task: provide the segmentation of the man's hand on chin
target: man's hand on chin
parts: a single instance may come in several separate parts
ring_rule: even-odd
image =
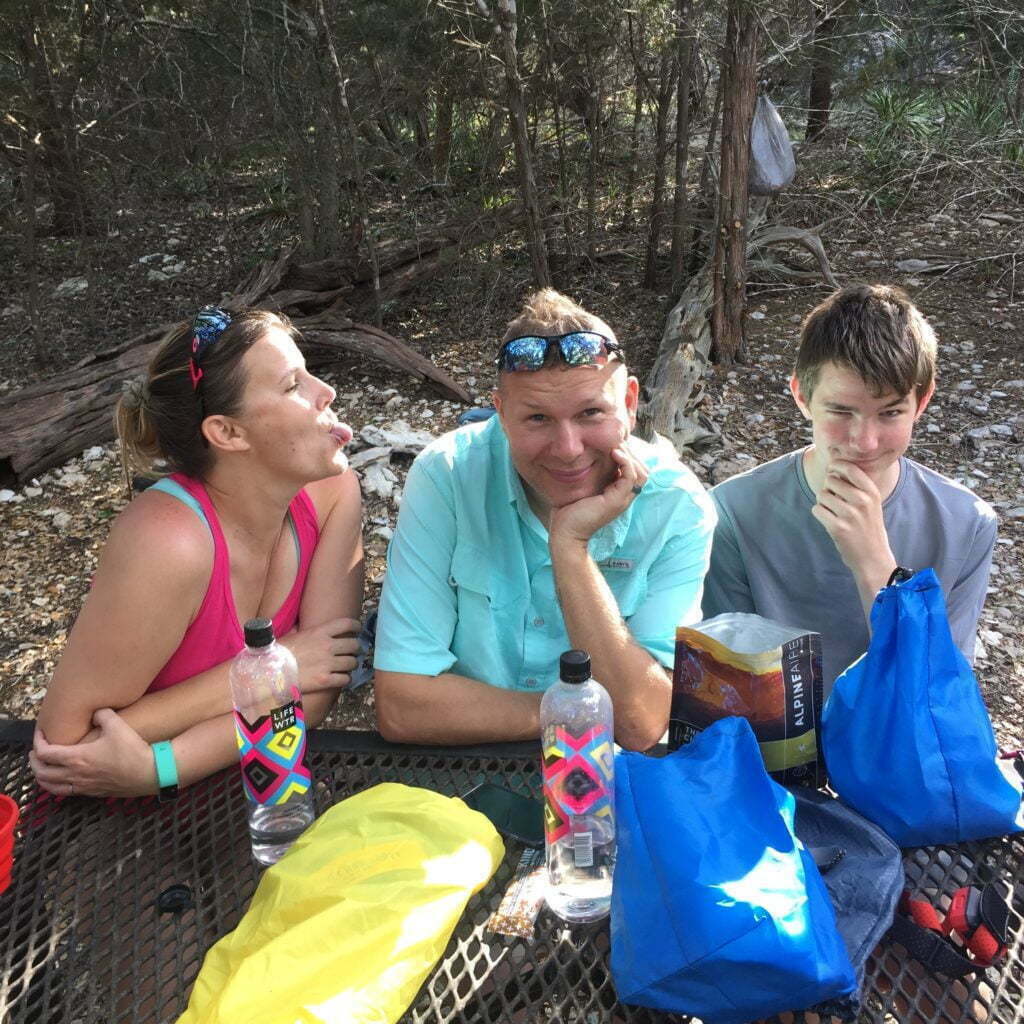
[[[549,541],[552,546],[565,542],[586,545],[592,535],[619,516],[628,508],[638,492],[633,488],[642,488],[648,477],[648,470],[630,451],[625,441],[609,452],[619,469],[615,479],[600,493],[551,510],[549,522]]]

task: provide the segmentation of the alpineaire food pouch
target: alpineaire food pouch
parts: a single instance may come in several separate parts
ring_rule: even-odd
[[[747,719],[757,739],[768,772],[783,785],[797,784],[824,785],[826,777],[820,746],[823,689],[820,635],[779,624],[754,613],[725,613],[690,627],[677,627],[668,748],[673,751],[716,720],[733,715]]]

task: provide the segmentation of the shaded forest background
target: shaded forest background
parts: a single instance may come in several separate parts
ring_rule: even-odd
[[[1020,263],[1024,244],[1024,11],[1015,0],[714,0],[588,0],[183,0],[0,0],[0,419],[34,388],[55,387],[39,403],[59,408],[66,381],[89,375],[104,432],[131,351],[204,303],[248,293],[303,322],[320,370],[339,387],[339,411],[357,427],[401,419],[438,434],[466,404],[487,402],[495,341],[531,286],[550,281],[605,317],[616,329],[645,388],[646,418],[673,439],[708,484],[804,441],[784,386],[799,320],[830,288],[829,278],[885,280],[904,285],[936,324],[942,343],[939,392],[911,454],[975,488],[1001,513],[1001,543],[982,631],[988,696],[1004,740],[1024,737],[1021,542],[1024,531]],[[0,423],[0,513],[6,546],[0,592],[0,708],[24,715],[41,697],[111,517],[123,503],[113,452],[64,464],[94,441],[53,448],[52,471],[16,470]],[[756,95],[773,100],[796,148],[797,178],[774,196],[747,196],[748,132]],[[372,599],[405,468],[395,457],[378,495],[365,488]]]
[[[344,304],[376,324],[394,323],[410,290],[461,259],[494,260],[494,242],[515,231],[510,284],[562,282],[582,265],[625,256],[629,276],[643,288],[672,297],[746,216],[746,194],[726,179],[736,140],[745,141],[754,89],[775,101],[800,147],[801,175],[810,200],[789,215],[805,227],[833,225],[867,208],[893,214],[918,191],[929,188],[938,206],[969,192],[1019,204],[1024,158],[1024,10],[1008,0],[869,0],[692,3],[688,0],[638,0],[634,3],[515,0],[245,0],[169,3],[122,0],[6,0],[0,7],[0,153],[0,198],[5,256],[20,266],[25,336],[3,341],[27,372],[54,366],[109,337],[113,323],[140,327],[129,282],[86,304],[72,339],[53,339],[41,310],[52,290],[42,281],[49,239],[62,239],[87,281],[130,212],[144,216],[160,209],[222,214],[224,286],[236,285],[265,257],[291,243],[297,258],[361,266],[344,276]],[[420,241],[424,259],[396,279],[389,259],[396,244]],[[716,336],[719,359],[742,357],[742,338]],[[1016,250],[995,259],[997,280],[1014,277]],[[802,268],[775,261],[774,272],[798,281]],[[195,303],[190,294],[175,296],[180,309]]]

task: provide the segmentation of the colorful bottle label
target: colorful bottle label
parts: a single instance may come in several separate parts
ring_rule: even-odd
[[[311,784],[311,774],[306,761],[306,727],[300,691],[294,686],[292,700],[251,723],[236,709],[234,715],[244,790],[251,801],[264,805],[282,804],[295,795],[307,792]]]
[[[549,845],[574,833],[574,821],[584,815],[613,821],[612,789],[614,766],[613,742],[607,726],[598,724],[577,737],[562,726],[549,726],[543,732],[543,783],[545,799],[545,837]]]

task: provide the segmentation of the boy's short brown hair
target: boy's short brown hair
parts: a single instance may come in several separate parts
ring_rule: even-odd
[[[932,328],[902,289],[886,285],[854,284],[840,289],[812,310],[803,323],[794,372],[805,401],[810,401],[822,366],[830,361],[851,369],[859,375],[877,396],[892,392],[903,397],[914,390],[918,399],[927,392],[934,380],[936,364],[936,337]]]
[[[519,313],[508,325],[501,344],[515,338],[531,335],[556,336],[577,331],[591,331],[605,335],[612,340],[617,340],[613,331],[603,320],[587,311],[567,296],[552,288],[543,288],[527,296]]]

